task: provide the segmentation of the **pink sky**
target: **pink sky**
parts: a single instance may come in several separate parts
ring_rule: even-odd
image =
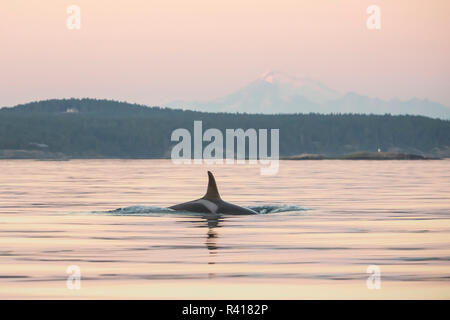
[[[450,105],[450,0],[317,0],[313,1],[291,0],[264,1],[230,0],[160,0],[1,0],[0,8],[0,107],[41,99],[71,97],[91,97],[115,99],[154,105],[162,104],[174,100],[209,99],[225,95],[249,83],[267,70],[277,70],[298,77],[314,78],[341,92],[353,91],[373,97],[408,99],[414,97],[425,98]],[[71,3],[81,7],[81,30],[70,30],[66,28],[67,8]],[[381,30],[368,30],[366,9],[371,3],[381,7]]]

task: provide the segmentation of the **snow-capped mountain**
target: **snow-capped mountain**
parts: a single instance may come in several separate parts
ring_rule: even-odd
[[[190,102],[176,101],[165,106],[212,112],[224,112],[257,113],[271,114],[276,113],[353,113],[376,114],[405,114],[422,115],[434,118],[450,119],[450,108],[438,103],[427,100],[413,99],[406,101],[395,99],[388,101],[356,94],[351,92],[344,94],[338,92],[317,81],[310,79],[299,79],[280,72],[266,72],[253,82],[241,89],[224,97],[210,101],[198,101]]]

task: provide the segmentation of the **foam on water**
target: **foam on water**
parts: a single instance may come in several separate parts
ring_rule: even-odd
[[[268,205],[253,206],[249,206],[248,208],[255,211],[259,214],[275,213],[288,212],[292,212],[308,210],[307,208],[302,207],[295,205],[272,205],[266,204]]]
[[[195,214],[195,213],[184,211],[178,211],[168,208],[163,207],[151,206],[136,205],[123,208],[118,208],[113,210],[103,211],[95,211],[91,213],[100,214],[123,215],[136,215],[143,216],[148,215],[175,214]],[[278,205],[264,204],[266,205],[250,206],[246,207],[253,210],[259,214],[268,214],[286,212],[295,212],[307,210],[308,209],[295,205]]]

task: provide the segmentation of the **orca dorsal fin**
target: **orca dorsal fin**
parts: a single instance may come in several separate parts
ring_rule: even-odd
[[[208,176],[209,178],[207,191],[203,198],[204,199],[221,199],[220,194],[219,194],[215,179],[213,175],[209,170],[208,172]]]

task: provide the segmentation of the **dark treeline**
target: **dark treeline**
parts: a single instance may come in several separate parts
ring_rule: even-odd
[[[450,121],[434,119],[418,116],[407,116],[340,114],[328,115],[317,114],[271,115],[245,114],[206,113],[145,106],[105,100],[85,99],[66,99],[35,102],[14,107],[0,109],[0,150],[40,150],[63,153],[71,157],[158,158],[170,156],[171,147],[176,143],[170,141],[172,130],[179,128],[187,128],[193,135],[193,120],[203,120],[203,131],[209,128],[219,128],[225,134],[225,129],[272,128],[280,128],[280,156],[286,156],[304,153],[316,153],[330,155],[348,153],[358,151],[376,151],[378,147],[385,151],[397,151],[430,155],[446,155],[450,147]]]

